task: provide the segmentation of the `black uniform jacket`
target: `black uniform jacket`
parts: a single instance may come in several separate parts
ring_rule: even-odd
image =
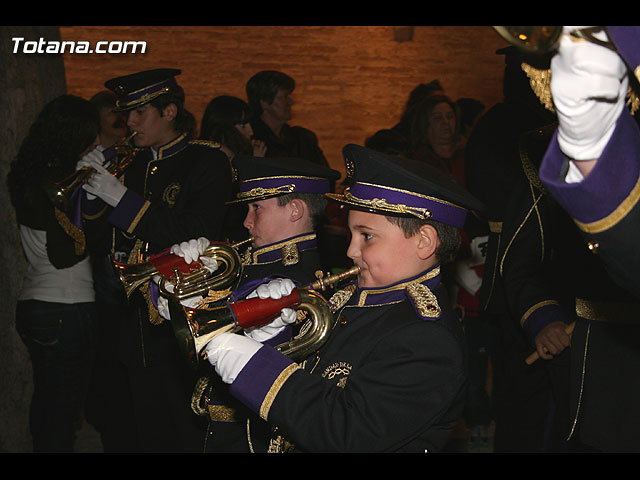
[[[500,269],[511,308],[520,322],[520,326],[532,343],[537,333],[553,321],[576,322],[571,341],[571,388],[570,421],[566,431],[571,438],[579,430],[581,442],[606,451],[639,451],[640,441],[636,426],[640,420],[639,411],[635,405],[640,401],[640,389],[635,381],[628,381],[640,374],[640,325],[640,303],[612,279],[601,257],[588,248],[581,231],[568,213],[559,205],[540,180],[538,174],[539,163],[553,133],[553,129],[540,129],[522,137],[523,150],[529,153],[522,157],[523,174],[515,184],[503,228],[504,249],[501,254]]]
[[[421,452],[442,450],[462,412],[465,381],[464,357],[459,321],[453,316],[437,266],[417,277],[382,289],[358,289],[354,284],[332,295],[335,323],[330,338],[314,358],[307,359],[302,367],[267,346],[262,347],[251,359],[231,386],[230,392],[276,428],[284,439],[280,446],[308,452]]]
[[[212,453],[231,452],[241,453],[266,451],[270,435],[269,429],[265,422],[258,417],[237,400],[229,394],[229,386],[224,383],[211,367],[207,363],[203,373],[209,377],[209,387],[206,395],[207,413],[210,417],[210,424],[205,446],[205,450]],[[310,232],[280,242],[256,248],[248,248],[243,255],[243,271],[239,284],[228,300],[234,301],[241,300],[259,286],[274,277],[292,279],[298,286],[305,287],[316,279],[315,274],[320,268],[316,234]],[[269,342],[275,346],[290,339],[292,334],[288,331]],[[247,435],[247,423],[248,419],[250,423],[250,435]]]
[[[203,236],[211,240],[219,240],[226,211],[225,202],[231,198],[232,184],[231,167],[227,157],[215,143],[191,140],[182,134],[158,150],[156,159],[149,148],[140,151],[124,175],[124,184],[129,188],[115,209],[107,206],[100,199],[84,200],[83,209],[88,241],[95,256],[104,256],[110,252],[122,263],[139,263],[146,260],[148,256],[165,250],[174,244]],[[125,364],[143,366],[167,360],[166,349],[174,350],[176,347],[171,325],[163,321],[151,303],[149,284],[145,284],[130,297],[131,311],[135,318],[122,319],[121,350]],[[107,275],[113,272],[102,272]]]
[[[328,162],[319,146],[317,136],[312,131],[300,126],[291,126],[287,124],[283,125],[279,138],[261,119],[255,119],[250,122],[254,133],[253,138],[264,141],[267,148],[266,152],[266,156],[271,157],[289,157],[302,158],[320,165],[328,166]]]

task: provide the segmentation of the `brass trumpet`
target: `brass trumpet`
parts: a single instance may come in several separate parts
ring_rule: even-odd
[[[83,185],[96,170],[87,166],[76,171],[64,179],[58,182],[54,182],[43,185],[45,192],[56,207],[63,211],[68,211],[71,206],[71,196],[78,186]],[[132,146],[130,142],[137,133],[135,130],[127,137],[117,144],[104,150],[103,154],[106,160],[111,162],[105,167],[111,174],[120,177],[132,162],[140,149]]]
[[[304,310],[310,315],[310,327],[293,339],[276,347],[281,353],[298,362],[317,351],[326,341],[331,330],[333,315],[329,304],[318,291],[358,274],[361,269],[355,266],[342,273],[320,278],[305,288],[296,288],[290,295],[277,299],[268,299],[252,298],[243,300],[206,310],[201,310],[185,307],[173,299],[169,300],[171,323],[180,348],[189,365],[194,369],[204,357],[203,350],[207,343],[222,332],[237,332],[244,329],[265,324],[277,317],[283,308],[292,308]]]
[[[198,261],[187,264],[182,257],[165,251],[152,257],[146,262],[135,264],[130,264],[113,261],[114,266],[124,287],[127,298],[143,284],[149,281],[156,275],[161,276],[158,286],[161,294],[167,297],[174,298],[178,301],[198,295],[206,296],[209,290],[222,290],[230,287],[242,275],[242,264],[238,248],[254,239],[251,237],[246,240],[234,243],[211,242],[201,255],[215,260],[218,264],[218,269],[211,273]],[[173,286],[172,291],[168,287],[169,281]]]
[[[563,29],[563,26],[493,26],[493,28],[503,39],[523,52],[536,55],[544,55],[556,49],[558,45]],[[616,49],[611,42],[601,40],[594,35],[598,32],[604,30],[606,31],[604,27],[597,26],[595,27],[575,30],[570,33],[573,37],[588,41],[605,47],[614,50]]]

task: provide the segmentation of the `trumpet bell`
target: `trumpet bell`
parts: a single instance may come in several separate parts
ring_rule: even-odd
[[[562,32],[562,26],[493,26],[493,28],[503,39],[523,52],[538,55],[542,55],[552,50],[556,47]]]
[[[55,207],[67,213],[72,207],[72,197],[77,188],[86,182],[95,170],[92,168],[86,167],[77,170],[67,177],[60,181],[56,182],[46,182],[42,186],[46,194]],[[110,162],[106,167],[109,172],[116,177],[120,177],[133,161],[140,149],[131,146],[130,142],[137,133],[135,130],[126,138],[117,144],[104,150],[103,154],[106,160]]]
[[[288,355],[305,354],[309,351],[309,346],[318,341],[324,341],[329,331],[331,314],[328,305],[322,296],[316,292],[297,289],[287,296],[279,299],[261,299],[256,297],[205,310],[186,308],[173,299],[169,299],[169,306],[171,322],[178,345],[184,357],[190,366],[195,369],[199,365],[205,345],[218,335],[225,332],[235,332],[255,326],[266,324],[278,316],[283,308],[299,308],[308,309],[312,315],[317,315],[317,322],[321,327],[318,332],[304,341],[296,343],[290,342],[282,347]]]
[[[300,362],[317,351],[328,339],[333,323],[333,313],[327,301],[315,288],[324,289],[328,286],[359,274],[359,268],[355,266],[343,273],[318,279],[307,288],[299,288],[292,291],[290,295],[277,299],[255,297],[209,309],[201,310],[184,307],[174,299],[169,299],[169,306],[172,326],[181,351],[188,364],[195,370],[203,357],[203,350],[207,343],[222,332],[235,332],[255,326],[266,324],[278,316],[283,308],[293,308],[307,313],[303,331],[291,340],[275,347],[283,354],[295,361]]]
[[[206,296],[210,290],[222,290],[228,288],[235,283],[241,275],[243,269],[241,259],[237,249],[243,244],[252,241],[252,237],[244,241],[231,244],[219,242],[212,242],[205,250],[202,255],[215,260],[218,265],[217,271],[210,272],[197,261],[187,264],[182,257],[167,252],[152,257],[149,261],[136,264],[127,264],[114,261],[113,263],[128,297],[137,289],[146,282],[150,281],[156,274],[161,276],[158,286],[161,294],[166,297],[181,300],[198,295]]]

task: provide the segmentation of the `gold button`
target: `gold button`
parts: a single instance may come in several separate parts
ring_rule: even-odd
[[[599,243],[595,242],[588,242],[587,246],[590,251],[595,254],[596,253],[599,246]]]
[[[159,167],[156,166],[152,167],[152,168],[150,172],[151,175],[155,174],[158,169],[158,168]]]

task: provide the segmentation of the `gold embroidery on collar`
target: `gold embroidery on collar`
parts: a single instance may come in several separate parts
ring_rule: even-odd
[[[174,140],[165,145],[162,146],[158,151],[158,156],[157,160],[159,160],[166,157],[163,156],[163,152],[177,144],[183,140],[186,136],[186,134],[182,134],[174,139]]]
[[[349,285],[334,293],[329,300],[330,308],[333,314],[338,310],[346,303],[356,290],[356,285]]]
[[[311,234],[300,237],[294,239],[281,242],[275,244],[267,247],[263,247],[249,253],[251,256],[251,262],[254,264],[258,263],[258,259],[259,255],[277,250],[281,250],[288,244],[296,244],[304,241],[316,239],[316,233]]]
[[[365,306],[367,296],[370,294],[386,293],[392,291],[406,289],[410,285],[414,283],[422,283],[437,276],[440,272],[440,266],[438,266],[433,269],[417,279],[409,282],[405,282],[394,286],[376,290],[366,290],[360,293],[360,297],[358,302],[358,306]]]

